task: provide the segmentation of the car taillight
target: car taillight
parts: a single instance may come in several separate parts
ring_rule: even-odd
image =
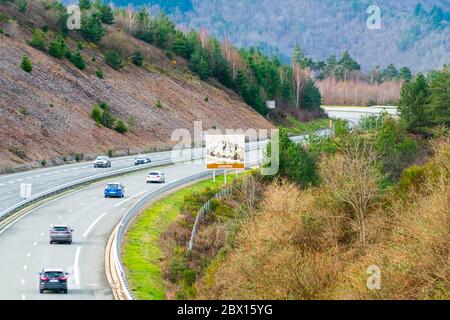
[[[65,276],[63,276],[59,278],[57,279],[61,281],[66,281],[67,279],[67,277]]]
[[[40,279],[43,281],[48,281],[49,280],[48,277],[42,277],[41,275]]]

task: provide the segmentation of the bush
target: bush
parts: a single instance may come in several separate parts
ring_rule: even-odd
[[[162,104],[159,98],[156,102],[155,106],[158,108],[162,108]]]
[[[13,145],[8,149],[8,150],[15,155],[22,159],[24,159],[26,158],[26,154],[25,153],[19,146]]]
[[[103,23],[111,25],[112,24],[114,24],[114,14],[110,6],[105,4],[101,4],[99,9],[100,13],[100,18]]]
[[[116,50],[112,50],[107,52],[105,59],[106,64],[113,68],[113,69],[118,70],[122,69],[124,66],[123,60],[122,59],[119,53]]]
[[[62,36],[59,36],[57,39],[49,44],[49,54],[57,58],[61,58],[67,55],[70,55],[70,51],[68,49]]]
[[[101,124],[106,127],[111,129],[113,126],[115,122],[115,119],[112,114],[109,110],[104,110],[102,114],[101,120]]]
[[[137,51],[136,52],[135,51],[131,57],[132,62],[137,66],[143,66],[144,58],[143,52]]]
[[[29,45],[37,49],[44,51],[46,48],[46,43],[44,34],[41,30],[37,29],[36,28],[33,32],[32,39],[27,42]]]
[[[96,76],[101,79],[102,79],[104,78],[104,74],[102,69],[98,68],[96,71]]]
[[[28,73],[31,73],[32,69],[33,69],[31,61],[28,55],[24,55],[22,59],[21,65],[20,66],[22,69],[23,70]]]
[[[29,115],[29,111],[24,107],[20,107],[19,110],[19,111],[22,115],[27,116]]]
[[[101,110],[98,105],[94,106],[91,112],[91,118],[95,121],[97,125],[99,125],[101,124],[102,114],[102,110]]]
[[[81,70],[85,69],[86,66],[83,57],[82,57],[80,52],[75,53],[77,54],[71,54],[69,58],[69,61],[74,65]]]
[[[28,7],[28,2],[25,0],[18,0],[18,8],[19,12],[24,13],[27,11]]]
[[[119,119],[116,123],[115,128],[116,131],[122,134],[126,133],[128,130],[127,126],[125,124],[122,120]]]
[[[103,28],[102,23],[100,17],[98,13],[95,13],[90,16],[86,15],[86,14],[82,16],[84,17],[81,22],[81,31],[86,39],[95,43],[98,43],[101,39],[105,33],[105,31]]]

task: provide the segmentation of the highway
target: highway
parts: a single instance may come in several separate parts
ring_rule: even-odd
[[[106,181],[98,182],[86,187],[72,191],[34,209],[21,218],[0,231],[0,299],[14,300],[19,299],[74,299],[79,300],[114,299],[106,277],[104,262],[104,251],[111,232],[129,208],[147,194],[163,186],[158,184],[145,184],[146,170],[109,180],[122,182],[126,187],[126,197],[122,199],[105,199],[102,194]],[[19,189],[21,183],[32,183],[33,193],[44,191],[68,182],[103,172],[134,166],[134,156],[113,159],[112,169],[94,168],[90,162],[67,165],[2,176],[0,178],[0,212],[20,200]],[[38,273],[44,267],[63,267],[69,274],[69,294],[52,293],[38,294]],[[201,160],[193,162],[181,162],[161,168],[150,169],[165,171],[167,183],[204,171],[204,165]],[[49,245],[49,230],[51,224],[69,224],[75,231],[72,245],[57,244]],[[261,159],[262,149],[246,152],[247,163]],[[152,153],[153,162],[170,159],[171,152]],[[296,141],[302,140],[302,137],[296,137]]]

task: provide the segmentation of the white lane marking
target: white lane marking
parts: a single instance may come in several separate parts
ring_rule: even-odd
[[[69,209],[69,211],[70,213],[74,211],[73,209]]]
[[[23,268],[25,270],[27,270],[27,265],[24,265]]]
[[[122,201],[115,205],[115,207],[118,207],[127,202],[133,199],[134,198],[139,196],[145,193],[149,192],[149,190],[145,190],[145,191],[139,193]]]
[[[37,244],[37,242],[35,242],[34,241],[33,246],[36,246]]]
[[[74,263],[74,274],[75,284],[78,285],[79,285],[80,281],[79,274],[79,268],[78,263],[79,265],[79,259],[81,248],[81,246],[78,246],[76,251]]]
[[[81,206],[84,206],[85,204],[85,202],[80,203]]]
[[[44,233],[41,233],[40,235],[41,237],[44,236]]]
[[[98,196],[93,197],[94,200],[97,200],[98,198]]]
[[[19,182],[22,182],[24,180],[22,179],[19,179],[15,181]]]
[[[59,220],[63,218],[63,216],[59,216],[58,218]]]
[[[95,220],[89,227],[83,235],[84,238],[86,238],[89,233],[94,226],[107,214],[106,212],[104,213]]]
[[[0,186],[5,186],[5,184],[0,184]]]
[[[22,300],[26,300],[26,296],[23,294],[22,293],[21,298]]]
[[[15,182],[13,181],[9,181],[8,184],[13,184]]]
[[[33,178],[31,177],[27,177],[26,180],[31,180]]]
[[[25,283],[25,279],[22,279],[21,282],[22,285],[26,284]]]
[[[29,259],[31,257],[31,253],[28,253],[27,256]]]

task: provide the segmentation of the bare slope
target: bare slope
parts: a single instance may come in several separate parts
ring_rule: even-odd
[[[241,101],[238,96],[215,85],[202,82],[187,72],[184,61],[178,61],[176,66],[160,50],[128,37],[115,30],[113,34],[131,48],[137,47],[145,53],[147,62],[144,69],[128,63],[124,70],[116,71],[104,64],[103,52],[89,44],[82,53],[88,67],[82,72],[66,60],[59,60],[29,46],[26,42],[31,36],[30,31],[13,22],[4,27],[9,36],[0,33],[0,167],[14,166],[35,160],[60,158],[71,153],[80,153],[92,155],[112,149],[118,153],[143,151],[170,145],[171,133],[178,128],[193,129],[193,121],[202,120],[204,130],[212,127],[223,128],[272,128],[271,124]],[[136,121],[133,131],[123,135],[109,129],[96,126],[90,115],[93,104],[105,101],[109,104],[114,115],[126,123],[131,115]],[[33,64],[33,70],[29,75],[19,67],[23,54],[29,54]],[[94,72],[100,67],[104,70],[105,78],[100,80]],[[162,109],[154,106],[159,98],[162,103]],[[16,155],[23,151],[22,158]],[[76,42],[68,44],[74,48]]]

